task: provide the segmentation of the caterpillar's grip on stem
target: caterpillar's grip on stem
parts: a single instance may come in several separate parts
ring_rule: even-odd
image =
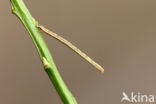
[[[51,31],[47,29],[43,26],[38,24],[37,27],[42,31],[50,36],[51,36],[61,42],[67,46],[82,57],[83,58],[91,64],[101,72],[104,72],[104,68],[102,67],[88,56],[83,52],[80,50],[70,42],[65,39],[62,37]]]

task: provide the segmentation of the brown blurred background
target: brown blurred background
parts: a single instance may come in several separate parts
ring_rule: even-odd
[[[65,46],[54,39],[44,35],[45,39],[52,54],[56,64],[64,80],[76,98],[79,104],[121,104],[122,92],[125,91],[126,93],[135,92],[140,92],[143,94],[152,94],[156,96],[156,17],[156,0],[73,0],[24,0],[34,18],[39,21],[39,23],[52,30],[70,41],[82,50],[99,63],[105,68],[105,73],[101,74],[93,67]],[[62,104],[62,103],[44,71],[35,47],[29,35],[19,20],[11,12],[11,8],[9,0],[1,0],[0,5],[0,54],[0,104]]]

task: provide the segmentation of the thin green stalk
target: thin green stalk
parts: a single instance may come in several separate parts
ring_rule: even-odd
[[[75,99],[72,95],[71,93],[66,86],[59,73],[57,69],[50,53],[48,48],[47,47],[45,42],[37,26],[37,22],[35,20],[31,15],[23,2],[23,0],[10,0],[12,5],[12,11],[21,21],[22,22],[29,33],[37,49],[42,62],[44,66],[44,68],[53,84],[55,87],[58,93],[64,104],[77,104],[76,100]]]

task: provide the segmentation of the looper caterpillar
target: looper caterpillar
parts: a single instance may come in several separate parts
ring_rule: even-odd
[[[104,72],[104,68],[103,68],[97,63],[88,56],[83,52],[80,50],[70,42],[65,39],[62,37],[51,31],[47,29],[43,26],[38,24],[37,27],[42,31],[50,36],[51,36],[61,42],[67,46],[79,55],[91,64],[101,72]]]

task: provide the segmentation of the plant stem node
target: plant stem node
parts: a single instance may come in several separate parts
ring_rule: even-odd
[[[50,65],[46,58],[44,56],[42,62],[43,60],[43,64],[45,69],[49,67]]]

